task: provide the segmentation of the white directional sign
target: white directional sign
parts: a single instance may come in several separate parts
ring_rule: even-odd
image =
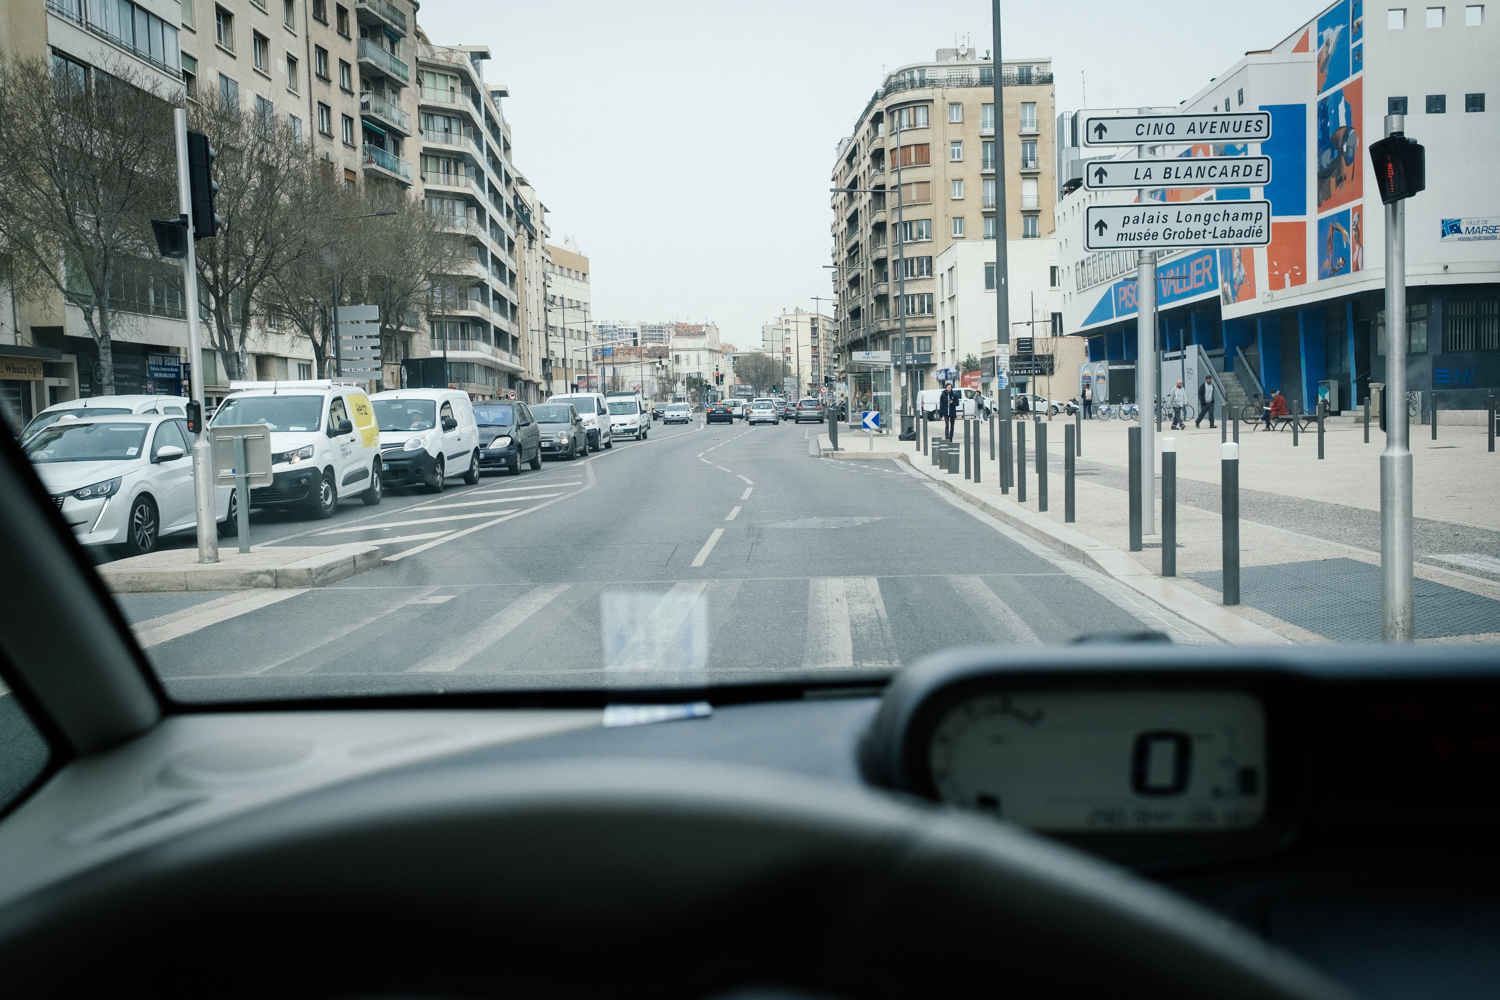
[[[1184,144],[1261,142],[1271,137],[1271,118],[1269,112],[1187,115],[1090,116],[1085,119],[1083,145],[1087,147],[1172,143]]]
[[[1171,204],[1089,206],[1086,213],[1086,250],[1262,247],[1269,245],[1271,236],[1270,202],[1263,200],[1236,200],[1220,202],[1190,202]]]
[[[877,411],[862,411],[862,427],[866,429],[872,430],[880,428],[880,413]]]
[[[1264,186],[1271,180],[1271,157],[1257,156],[1176,157],[1161,159],[1146,159],[1105,162],[1095,161],[1085,165],[1084,188],[1092,190],[1130,189],[1174,187],[1241,187]]]

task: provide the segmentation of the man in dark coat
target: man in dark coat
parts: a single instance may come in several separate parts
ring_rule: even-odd
[[[960,410],[962,398],[961,394],[953,388],[951,381],[945,383],[945,388],[939,397],[938,412],[945,422],[945,437],[947,441],[953,441],[955,422]]]
[[[1205,376],[1204,383],[1198,387],[1198,413],[1195,423],[1195,428],[1201,426],[1202,419],[1207,416],[1212,430],[1215,426],[1214,419],[1214,408],[1216,404],[1215,390],[1212,380],[1212,376]]]

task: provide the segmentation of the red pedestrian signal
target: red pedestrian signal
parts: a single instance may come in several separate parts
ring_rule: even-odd
[[[1382,202],[1387,205],[1425,190],[1425,148],[1398,132],[1370,145],[1370,154]]]

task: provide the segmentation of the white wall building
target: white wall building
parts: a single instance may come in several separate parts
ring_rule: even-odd
[[[938,281],[937,326],[930,349],[935,370],[960,369],[964,360],[971,355],[981,359],[994,356],[997,339],[993,242],[956,241],[935,259],[935,269]],[[1019,239],[1007,241],[1007,257],[1011,338],[1048,336],[1060,331],[1062,295],[1058,285],[1057,242],[1053,239]],[[919,337],[915,347],[920,354],[925,346]]]
[[[688,376],[701,377],[711,384],[716,370],[723,371],[722,344],[717,326],[710,322],[702,324],[673,323],[669,346],[672,363],[679,380],[678,391],[685,391],[685,381]]]

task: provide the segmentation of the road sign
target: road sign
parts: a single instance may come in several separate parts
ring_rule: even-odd
[[[880,415],[879,411],[862,411],[862,428],[869,430],[880,429]]]
[[[1271,117],[1269,112],[1258,111],[1246,113],[1177,115],[1086,116],[1083,143],[1087,147],[1172,143],[1184,144],[1261,142],[1271,137]]]
[[[1210,188],[1264,186],[1271,180],[1271,158],[1266,156],[1213,156],[1209,157],[1124,160],[1111,162],[1095,161],[1086,164],[1084,187],[1090,190],[1103,190],[1178,187]]]
[[[1032,355],[1034,351],[1034,337],[1021,337],[1015,339],[1013,345],[1014,353],[1018,356]]]
[[[508,390],[506,396],[508,400],[514,400],[517,398],[517,394],[515,390]]]
[[[850,356],[850,363],[857,364],[890,364],[893,360],[890,350],[885,351],[851,351]]]
[[[1236,200],[1221,202],[1188,202],[1173,204],[1090,206],[1086,210],[1085,245],[1088,250],[1229,248],[1236,247],[1261,247],[1269,245],[1271,234],[1270,217],[1271,203],[1264,200]]]

